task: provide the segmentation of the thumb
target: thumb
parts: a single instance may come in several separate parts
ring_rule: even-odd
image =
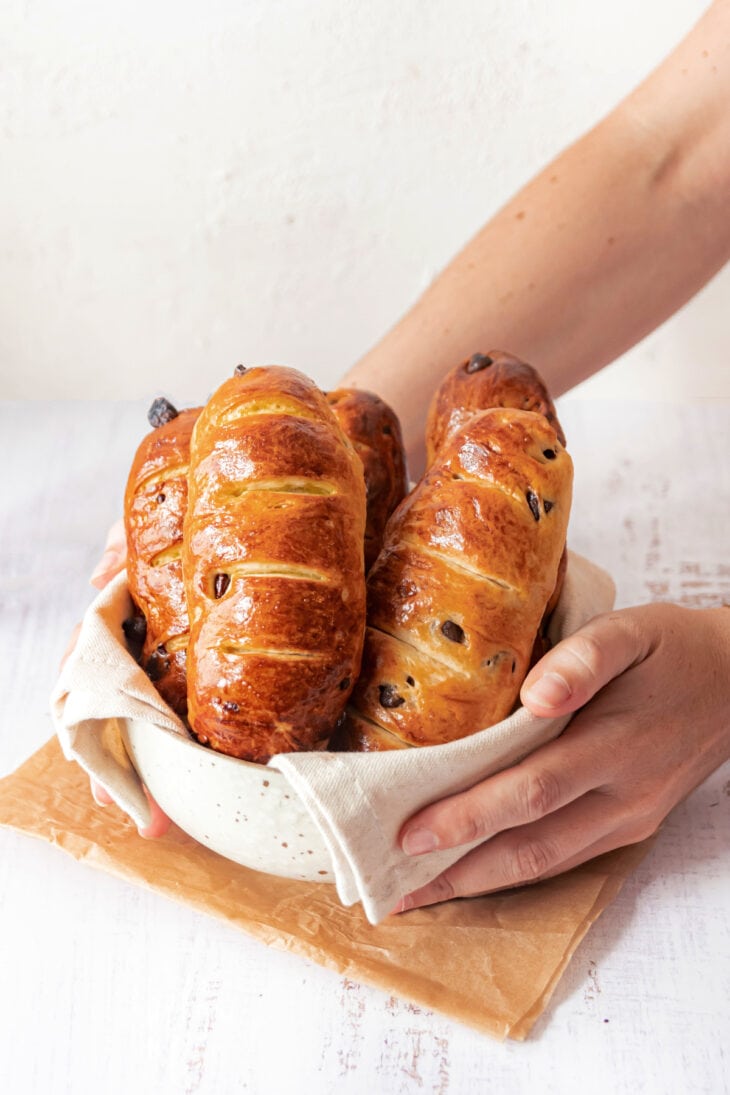
[[[596,617],[570,636],[560,642],[539,661],[525,679],[520,694],[521,702],[534,714],[544,718],[575,711],[586,703],[609,682],[646,658],[651,648],[650,638],[628,609]]]

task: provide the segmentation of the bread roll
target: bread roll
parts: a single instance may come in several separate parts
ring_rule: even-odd
[[[494,407],[509,407],[543,414],[554,428],[561,444],[565,446],[565,439],[547,388],[536,370],[513,355],[500,351],[490,351],[486,354],[476,353],[450,371],[434,395],[428,411],[426,429],[426,448],[427,466],[433,463],[439,450],[450,433],[459,428],[476,412]]]
[[[473,413],[500,406],[532,411],[544,415],[555,429],[561,444],[565,447],[566,441],[547,387],[536,369],[511,354],[493,349],[486,354],[476,353],[450,371],[433,397],[427,417],[426,436],[427,457],[428,465],[434,461],[439,449],[451,432],[463,425]],[[554,589],[544,615],[533,657],[535,663],[548,648],[547,629],[552,612],[559,599],[567,565],[567,550],[564,550]]]
[[[233,756],[263,763],[276,752],[312,749],[328,737],[345,704],[359,670],[363,638],[365,597],[363,552],[365,492],[361,461],[341,430],[322,393],[303,374],[281,367],[240,369],[212,397],[199,419],[192,442],[188,513],[185,522],[183,568],[191,620],[188,672],[189,722],[198,740]]]
[[[326,397],[343,431],[352,443],[362,462],[365,480],[367,505],[365,535],[365,569],[367,573],[379,554],[386,522],[407,492],[408,484],[405,456],[399,420],[393,410],[375,394],[365,391],[343,388],[327,393]]]
[[[362,670],[336,746],[353,749],[382,749],[439,744],[460,738],[498,722],[512,711],[528,666],[537,631],[555,584],[566,535],[572,489],[572,463],[551,425],[540,414],[500,408],[479,413],[447,440],[435,464],[389,522],[382,551],[368,578],[368,620]]]
[[[125,493],[125,524],[127,543],[127,570],[129,590],[135,604],[144,616],[125,621],[125,633],[133,646],[135,639],[142,639],[141,664],[165,700],[181,718],[185,718],[187,708],[186,687],[186,652],[189,635],[188,615],[182,577],[181,554],[184,515],[187,507],[187,477],[192,429],[200,412],[198,408],[177,413],[168,402],[157,400],[150,409],[150,420],[161,424],[144,438],[135,455]]]

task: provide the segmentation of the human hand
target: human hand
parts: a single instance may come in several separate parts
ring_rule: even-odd
[[[530,672],[521,689],[521,700],[536,716],[551,717],[578,711],[562,735],[509,769],[488,778],[468,790],[428,806],[407,821],[400,832],[401,847],[408,855],[455,847],[483,836],[484,841],[427,885],[405,897],[396,913],[458,897],[482,894],[548,878],[614,848],[641,841],[654,833],[669,812],[730,755],[730,609],[690,610],[666,603],[620,610],[599,616],[551,650]]]
[[[90,580],[92,585],[101,590],[125,567],[127,551],[126,544],[126,537],[123,519],[119,519],[110,528],[102,556],[91,575]]]
[[[123,520],[120,519],[110,527],[102,557],[91,575],[90,582],[100,591],[126,566],[126,538]],[[138,827],[139,834],[147,839],[163,836],[170,826],[170,820],[151,797],[143,784],[143,789],[150,807],[151,819],[149,826]],[[103,807],[113,804],[114,800],[102,786],[90,778],[90,789],[95,802]],[[73,630],[61,660],[61,668],[75,647],[80,633],[81,624],[77,624]]]

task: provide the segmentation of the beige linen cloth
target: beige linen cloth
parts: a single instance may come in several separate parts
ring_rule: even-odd
[[[406,857],[397,846],[397,835],[404,821],[423,805],[467,788],[517,761],[561,733],[569,718],[538,719],[522,708],[495,726],[448,745],[378,754],[283,754],[272,758],[269,765],[283,772],[321,832],[331,855],[338,895],[344,906],[361,902],[371,924],[382,921],[404,895],[430,881],[469,850],[472,844],[415,858]],[[131,610],[124,572],[95,599],[84,618],[78,644],[63,670],[52,695],[52,714],[64,753],[104,787],[138,825],[149,822],[148,803],[122,744],[119,720],[131,716],[186,735],[183,724],[167,706],[123,645],[121,625]],[[595,615],[612,607],[616,590],[606,572],[575,553],[570,553],[564,589],[549,630],[553,643],[576,630]]]

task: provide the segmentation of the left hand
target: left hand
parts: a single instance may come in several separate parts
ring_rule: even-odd
[[[664,603],[614,611],[598,617],[557,645],[533,668],[522,686],[521,700],[535,715],[548,717],[578,711],[562,735],[514,766],[488,778],[468,790],[428,806],[406,822],[400,834],[401,847],[408,855],[454,847],[484,837],[480,844],[427,885],[408,895],[394,911],[399,912],[453,898],[487,893],[548,878],[617,847],[641,841],[654,833],[670,810],[730,756],[730,609],[691,610]]]

